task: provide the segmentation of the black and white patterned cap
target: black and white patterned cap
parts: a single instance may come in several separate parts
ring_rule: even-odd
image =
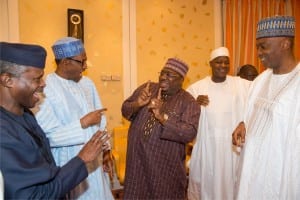
[[[272,17],[266,18],[260,20],[257,25],[257,28],[256,39],[268,37],[294,37],[295,35],[295,21],[294,17],[290,16],[276,16]]]

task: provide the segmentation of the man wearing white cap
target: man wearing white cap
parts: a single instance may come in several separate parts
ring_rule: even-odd
[[[201,106],[201,115],[199,121],[199,126],[196,141],[192,152],[189,169],[189,177],[188,196],[190,200],[199,199],[203,200],[210,199],[233,199],[233,194],[235,171],[237,156],[237,152],[232,148],[231,139],[231,133],[242,118],[246,97],[250,82],[244,79],[227,75],[229,71],[230,63],[229,53],[227,47],[219,47],[211,52],[210,60],[210,64],[212,71],[212,75],[198,81],[187,88],[187,91],[190,92]]]
[[[82,75],[83,71],[87,68],[86,62],[87,58],[83,44],[80,40],[70,37],[64,37],[55,42],[52,48],[57,66],[55,73],[49,74],[46,79],[46,86],[44,91],[45,97],[39,106],[36,115],[38,122],[45,132],[50,142],[52,152],[57,165],[61,166],[68,162],[72,157],[78,153],[86,141],[98,130],[105,130],[106,124],[106,119],[103,113],[106,109],[103,109],[98,93],[94,84],[90,79]],[[108,174],[103,171],[112,172],[112,159],[110,153],[110,145],[108,141],[103,154],[99,156],[97,160],[88,166],[89,177],[74,189],[70,192],[69,199],[113,199],[110,188],[110,184]]]
[[[293,52],[295,31],[295,19],[290,16],[273,16],[275,17],[265,18],[259,21],[257,27],[256,42],[258,57],[267,69],[255,79],[251,87],[245,113],[244,119],[233,133],[233,144],[243,146],[241,154],[241,162],[239,166],[236,193],[236,199],[300,199],[300,90],[300,64],[296,59]]]

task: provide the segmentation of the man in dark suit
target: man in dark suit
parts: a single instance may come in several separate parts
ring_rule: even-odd
[[[77,156],[61,167],[57,167],[51,153],[48,140],[29,109],[35,106],[39,99],[39,94],[45,86],[43,79],[46,55],[46,50],[42,47],[37,45],[13,43],[0,42],[0,131],[0,151],[1,155],[0,169],[4,177],[5,199],[52,199],[65,198],[68,192],[88,176],[86,164],[94,160],[101,151],[103,143],[110,138],[103,132],[97,132],[86,144],[82,149]]]

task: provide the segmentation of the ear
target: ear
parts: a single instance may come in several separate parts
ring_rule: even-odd
[[[62,58],[59,64],[60,65],[64,65],[68,64],[68,59],[63,58],[63,60]]]
[[[284,38],[282,41],[282,48],[285,49],[285,50],[290,48],[291,44],[290,45],[290,40],[288,38]]]
[[[11,88],[13,84],[13,80],[11,74],[7,73],[4,73],[0,75],[0,84],[5,87]]]
[[[57,67],[56,71],[59,71],[61,73],[65,70],[65,66],[67,66],[68,65],[70,61],[67,59],[63,58],[63,60],[62,58],[58,64],[57,63]]]

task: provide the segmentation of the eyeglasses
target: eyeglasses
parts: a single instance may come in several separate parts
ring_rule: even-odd
[[[71,60],[76,62],[82,66],[84,66],[84,65],[86,62],[86,60],[82,60],[82,61],[69,57],[65,59]]]
[[[161,71],[160,73],[159,71],[159,76],[163,76],[166,75],[168,79],[169,78],[179,78],[180,76],[176,74],[172,73],[168,71]]]

